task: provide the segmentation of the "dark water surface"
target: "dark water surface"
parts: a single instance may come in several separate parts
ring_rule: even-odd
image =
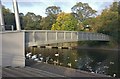
[[[37,59],[33,59],[39,62],[45,62],[51,64],[63,66],[72,68],[77,69],[83,70],[86,71],[93,73],[97,73],[102,74],[109,75],[113,77],[120,77],[120,75],[118,74],[120,71],[118,64],[119,64],[118,61],[119,54],[118,56],[118,51],[114,51],[100,50],[96,50],[80,49],[53,49],[37,48],[35,48],[31,50],[30,49],[26,49],[30,51],[28,52],[32,52],[32,56],[35,55],[37,56]]]

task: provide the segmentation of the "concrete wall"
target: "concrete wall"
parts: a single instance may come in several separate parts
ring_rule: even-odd
[[[24,32],[3,32],[5,33],[0,33],[1,36],[2,34],[2,39],[1,38],[0,41],[2,40],[2,54],[1,53],[0,55],[2,55],[2,64],[0,62],[0,66],[4,66],[2,67],[7,66],[14,66],[12,67],[21,66],[21,67],[25,66],[25,58],[24,53],[25,55],[25,49],[24,51],[25,47],[25,41]]]

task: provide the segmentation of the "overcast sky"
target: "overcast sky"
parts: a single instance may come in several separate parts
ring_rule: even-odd
[[[117,1],[115,0],[97,0],[99,1],[95,0],[97,1],[93,0],[16,0],[18,1],[19,11],[20,12],[21,12],[25,14],[28,12],[32,12],[36,14],[36,15],[40,15],[44,17],[46,16],[45,11],[45,9],[49,6],[57,6],[61,7],[61,10],[67,13],[70,13],[71,11],[71,9],[77,2],[88,3],[90,7],[91,7],[95,10],[99,12],[97,13],[100,14],[102,10],[109,7],[109,5],[111,5],[113,1]],[[1,0],[3,5],[7,8],[8,8],[13,12],[12,0]]]

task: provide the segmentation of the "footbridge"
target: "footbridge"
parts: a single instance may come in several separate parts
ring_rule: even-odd
[[[36,46],[40,45],[38,46],[42,45],[56,43],[72,42],[79,41],[109,41],[109,36],[101,33],[97,33],[85,32],[71,31],[58,31],[44,30],[27,30],[23,31],[25,34],[25,45],[28,46]]]

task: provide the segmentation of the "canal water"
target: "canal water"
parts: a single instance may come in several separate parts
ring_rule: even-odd
[[[120,77],[120,75],[118,74],[120,71],[120,69],[118,67],[118,51],[114,51],[102,50],[98,50],[82,49],[53,49],[39,48],[35,48],[33,49],[29,49],[25,50],[28,52],[32,52],[32,54],[30,58],[31,58],[36,61],[40,62],[44,62],[49,64],[58,65],[71,68],[78,69],[93,73],[96,73],[108,75],[114,77]],[[36,59],[35,57],[36,55]]]

